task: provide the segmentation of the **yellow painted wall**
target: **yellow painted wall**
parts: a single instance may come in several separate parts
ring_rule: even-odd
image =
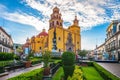
[[[81,50],[81,39],[80,32],[80,28],[75,26],[76,27],[72,26],[72,27],[68,29],[64,29],[60,27],[56,27],[56,31],[57,45],[57,50],[58,52],[60,48],[61,51],[66,51],[66,45],[65,45],[67,41],[69,31],[70,32],[72,33],[72,36],[74,47],[73,51],[74,50],[75,53],[77,49],[78,51],[78,49]],[[50,48],[48,48],[51,52],[52,50],[53,45],[52,42],[53,44],[52,40],[54,35],[53,36],[54,28],[52,28],[48,31],[49,39],[49,46],[48,47]],[[60,41],[59,39],[60,36]]]
[[[39,53],[39,52],[44,50],[45,48],[45,47],[47,40],[48,36],[42,36],[40,37],[35,37],[35,42],[32,42],[32,38],[31,41],[31,47],[32,51],[36,52],[34,53]],[[40,49],[41,46],[41,51]]]

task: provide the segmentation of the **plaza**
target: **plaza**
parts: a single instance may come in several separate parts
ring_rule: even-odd
[[[47,0],[23,0],[19,1],[19,0],[4,1],[0,0],[0,58],[0,80],[120,80],[120,7],[120,0],[109,1],[103,0],[98,1],[92,0],[91,1],[87,0],[71,0],[73,1],[65,0],[53,0],[55,1]]]

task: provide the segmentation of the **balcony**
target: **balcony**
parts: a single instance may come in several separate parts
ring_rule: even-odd
[[[6,47],[13,49],[13,46],[9,44],[8,44],[5,42],[1,40],[0,39],[0,44],[1,44]]]

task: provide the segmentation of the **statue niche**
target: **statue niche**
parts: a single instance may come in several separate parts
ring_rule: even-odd
[[[69,31],[66,44],[66,51],[73,51],[74,50],[74,46],[72,42],[73,38],[72,40],[72,35]]]

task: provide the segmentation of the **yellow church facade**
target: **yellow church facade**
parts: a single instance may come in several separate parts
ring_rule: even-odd
[[[56,43],[57,51],[61,51],[63,52],[68,50],[70,49],[75,52],[78,50],[81,50],[81,42],[80,27],[78,25],[79,21],[77,20],[77,16],[75,16],[75,20],[73,21],[73,25],[68,27],[68,29],[63,28],[62,23],[63,25],[63,21],[61,17],[61,13],[59,13],[59,10],[56,6],[53,10],[53,13],[51,15],[51,19],[49,21],[50,24],[48,32],[49,37],[48,38],[49,42],[47,43],[49,44],[48,48],[51,52],[53,48],[53,42],[54,34],[53,34],[55,30],[56,34]],[[68,43],[72,45],[73,46],[68,45],[68,49],[67,48],[67,42],[69,41],[68,37],[69,38],[68,34],[70,33],[72,38],[71,37],[72,41],[71,43]]]
[[[59,52],[69,51],[78,52],[76,51],[81,50],[81,37],[80,32],[79,21],[77,20],[77,16],[75,16],[75,18],[73,22],[73,25],[69,26],[68,29],[63,28],[63,21],[61,17],[62,16],[60,12],[59,13],[59,8],[55,7],[53,10],[53,14],[52,12],[51,17],[49,21],[49,27],[48,34],[45,30],[44,28],[43,31],[39,34],[37,36],[33,36],[30,40],[30,47],[33,52],[38,53],[46,49],[50,51],[54,51],[52,50]]]

